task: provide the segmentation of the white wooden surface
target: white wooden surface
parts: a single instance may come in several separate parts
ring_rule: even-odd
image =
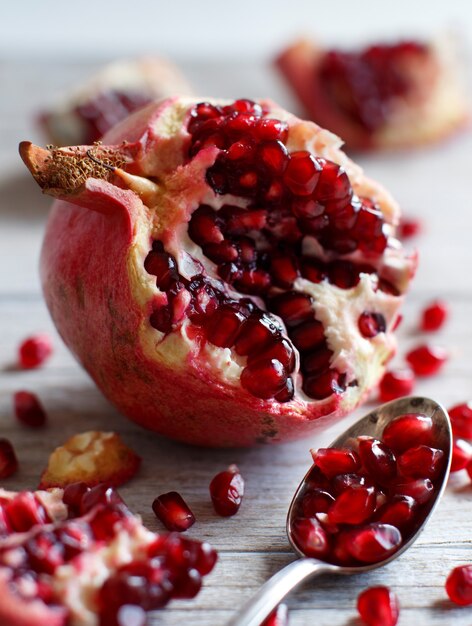
[[[0,350],[0,435],[9,437],[16,446],[21,464],[20,473],[4,482],[11,489],[34,488],[50,451],[72,433],[92,428],[117,430],[144,459],[141,474],[122,489],[123,496],[153,530],[160,528],[149,506],[158,493],[175,489],[181,492],[196,514],[197,522],[188,535],[210,541],[220,552],[219,563],[196,600],[175,602],[151,619],[151,624],[173,626],[184,623],[196,626],[223,626],[234,610],[273,573],[293,559],[284,532],[286,511],[293,491],[310,464],[309,447],[326,444],[360,412],[321,437],[277,447],[246,450],[206,450],[173,443],[154,436],[127,421],[110,406],[64,348],[53,329],[41,297],[37,273],[37,256],[49,204],[24,170],[17,154],[18,140],[31,139],[44,143],[31,121],[39,107],[53,100],[63,87],[87,75],[92,66],[83,62],[43,62],[32,59],[25,61],[0,61]],[[451,322],[434,340],[448,346],[453,356],[441,376],[419,383],[416,392],[434,397],[446,405],[472,398],[472,265],[471,135],[467,133],[447,143],[416,152],[362,158],[367,172],[387,184],[406,210],[425,219],[426,233],[416,241],[421,253],[420,270],[406,307],[398,360],[419,337],[415,327],[421,305],[433,297],[444,296],[452,306]],[[451,567],[472,560],[472,487],[464,476],[455,476],[436,515],[415,546],[399,560],[382,570],[350,578],[325,577],[306,585],[288,599],[291,626],[357,626],[355,603],[358,592],[373,584],[388,584],[399,596],[402,608],[400,626],[472,625],[472,609],[458,609],[448,601],[442,586]],[[199,93],[223,96],[271,96],[287,106],[294,105],[278,80],[268,69],[258,65],[212,65],[194,62],[184,67]],[[217,518],[212,512],[207,489],[213,475],[234,461],[240,466],[248,487],[239,515],[230,519]],[[55,336],[55,355],[44,369],[23,373],[14,369],[16,346],[23,337],[43,329]],[[19,428],[12,417],[11,394],[22,387],[38,392],[50,415],[49,428],[39,432]]]

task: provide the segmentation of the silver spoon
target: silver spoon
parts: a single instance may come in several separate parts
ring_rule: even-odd
[[[354,424],[337,438],[329,447],[342,447],[360,435],[365,435],[380,438],[385,426],[396,417],[408,413],[418,413],[431,417],[435,430],[436,446],[445,452],[446,460],[440,484],[436,481],[438,488],[429,504],[429,510],[417,529],[399,549],[388,558],[372,564],[355,566],[341,566],[306,557],[294,542],[292,530],[292,514],[304,490],[305,484],[312,469],[307,473],[297,489],[289,508],[286,526],[287,535],[292,548],[300,558],[286,566],[267,581],[239,613],[229,622],[228,626],[260,626],[263,621],[290,592],[298,585],[309,578],[325,573],[347,575],[365,572],[384,566],[399,557],[414,543],[430,518],[444,491],[449,473],[452,455],[452,434],[448,414],[442,406],[431,399],[420,397],[406,397],[383,405],[375,409]]]

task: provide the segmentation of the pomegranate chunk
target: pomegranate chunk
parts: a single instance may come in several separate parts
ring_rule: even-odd
[[[466,468],[472,460],[472,445],[463,439],[454,439],[453,445],[452,458],[450,470],[452,472],[456,472]]]
[[[391,370],[385,373],[379,384],[379,397],[382,402],[387,402],[401,397],[410,395],[414,389],[415,383],[415,377],[413,371],[409,368],[405,368],[401,369]]]
[[[48,335],[44,334],[38,334],[25,339],[20,345],[18,351],[18,360],[22,369],[31,369],[39,367],[50,357],[53,351],[52,342]]]
[[[244,481],[236,465],[231,465],[228,469],[217,474],[212,480],[209,487],[211,499],[215,510],[218,515],[225,517],[233,516],[237,513],[241,504],[244,493]]]
[[[472,605],[472,565],[463,565],[453,569],[447,578],[445,588],[450,600],[456,604],[463,606]]]
[[[363,622],[368,626],[396,626],[399,616],[399,603],[395,594],[389,588],[382,586],[369,588],[363,591],[359,596],[357,602],[357,606],[359,614]]]
[[[15,451],[10,441],[4,438],[0,438],[0,478],[7,478],[12,475],[17,471],[18,467],[18,462]]]
[[[275,610],[262,622],[261,626],[289,626],[288,610],[287,605],[283,604],[279,604]]]
[[[449,309],[447,304],[442,300],[435,300],[426,307],[424,309],[421,314],[420,327],[422,331],[430,332],[439,330],[445,323],[449,315]]]
[[[436,346],[426,345],[421,345],[407,353],[406,358],[407,361],[417,376],[432,376],[439,372],[448,359],[448,353],[442,348]]]
[[[15,415],[20,422],[25,425],[32,428],[38,428],[44,426],[47,420],[46,412],[36,395],[27,391],[19,391],[15,393],[13,398]]]
[[[383,442],[396,453],[399,454],[412,447],[423,445],[432,445],[434,442],[433,423],[430,417],[419,414],[412,413],[403,415],[397,417],[388,424],[383,433]]]
[[[448,411],[451,421],[453,432],[456,437],[467,439],[472,439],[472,403],[463,403],[452,406]]]
[[[317,450],[311,450],[314,463],[327,477],[331,478],[339,474],[343,474],[357,471],[360,467],[360,460],[356,452],[346,449],[326,448],[322,448]]]
[[[189,529],[195,522],[195,517],[190,509],[178,492],[169,492],[159,496],[153,501],[152,508],[156,516],[165,526],[168,530],[181,532]]]

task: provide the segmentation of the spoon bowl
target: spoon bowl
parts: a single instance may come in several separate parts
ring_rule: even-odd
[[[307,491],[307,487],[314,466],[311,467],[298,487],[290,505],[287,517],[286,530],[289,541],[294,551],[300,558],[288,565],[268,580],[242,610],[230,621],[228,626],[260,626],[263,621],[288,594],[299,584],[309,578],[322,573],[349,575],[369,571],[386,565],[400,556],[414,543],[426,525],[438,504],[446,486],[452,458],[452,433],[448,414],[440,404],[428,398],[420,397],[406,397],[388,403],[374,409],[342,433],[329,447],[334,448],[352,448],[358,436],[365,436],[381,439],[384,429],[397,417],[408,414],[417,414],[430,417],[433,425],[435,447],[444,451],[444,461],[440,474],[435,480],[435,491],[429,502],[423,505],[421,518],[395,551],[386,558],[372,563],[351,565],[342,565],[306,556],[294,540],[294,523],[301,499]]]

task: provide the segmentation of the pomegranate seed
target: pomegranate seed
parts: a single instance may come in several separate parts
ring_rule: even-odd
[[[326,532],[315,518],[299,518],[294,520],[292,529],[294,541],[299,549],[305,556],[323,559],[329,554],[329,541]]]
[[[397,527],[401,530],[409,525],[413,521],[416,514],[417,504],[412,497],[404,495],[394,496],[387,501],[384,505],[379,508],[375,515],[375,520],[380,523],[387,524]]]
[[[319,374],[328,368],[330,363],[331,358],[334,354],[325,345],[307,355],[304,355],[301,363],[303,371],[308,374]]]
[[[352,486],[346,489],[339,495],[334,503],[328,511],[329,521],[334,524],[360,524],[368,520],[374,512],[376,505],[376,493],[373,487]]]
[[[410,478],[425,478],[434,479],[438,477],[443,467],[444,461],[444,452],[441,450],[422,445],[407,450],[400,456],[397,461],[399,472],[404,476]]]
[[[329,276],[330,282],[343,289],[348,289],[357,285],[360,279],[359,273],[356,270],[355,266],[350,261],[335,261],[329,265]]]
[[[451,420],[453,433],[457,437],[468,439],[472,439],[472,403],[461,403],[450,408],[448,412]]]
[[[346,474],[356,472],[360,467],[361,463],[358,455],[353,450],[330,448],[311,449],[314,464],[321,470],[324,475],[330,478],[340,474]]]
[[[415,377],[413,371],[409,368],[405,368],[388,371],[385,373],[379,384],[379,397],[382,402],[386,402],[392,400],[411,394],[415,385]]]
[[[105,484],[101,483],[83,493],[80,504],[81,510],[80,509],[81,515],[84,515],[99,505],[125,506],[121,497],[115,489]],[[79,490],[82,488],[78,487],[76,488]]]
[[[430,500],[434,494],[434,486],[430,479],[418,479],[408,482],[398,483],[391,488],[391,491],[393,495],[409,496],[415,500],[419,505],[424,504]]]
[[[168,530],[184,532],[195,523],[195,517],[190,509],[178,492],[169,492],[156,497],[152,504],[152,508],[156,516],[164,525]]]
[[[262,622],[261,626],[289,626],[288,611],[287,605],[283,604],[279,604],[275,610]]]
[[[422,230],[422,222],[418,219],[412,218],[402,217],[399,224],[398,229],[398,235],[400,239],[405,239],[413,237],[419,234]]]
[[[295,354],[291,343],[285,338],[281,337],[281,338],[258,354],[249,355],[248,362],[267,360],[275,359],[282,363],[287,372],[292,372],[295,366]]]
[[[265,314],[256,313],[251,315],[251,317],[242,325],[234,348],[237,354],[242,355],[254,354],[258,351],[267,347],[273,342],[278,331],[278,329],[273,320]]]
[[[23,424],[30,427],[35,428],[41,427],[45,425],[47,417],[43,407],[35,394],[27,391],[19,391],[14,394],[14,409],[17,419]]]
[[[258,361],[250,363],[245,367],[240,377],[241,385],[250,393],[256,397],[262,399],[267,399],[271,398],[280,392],[284,387],[287,379],[287,375],[283,366],[277,359],[271,359],[266,361]]]
[[[298,152],[292,152],[284,173],[284,182],[290,191],[296,195],[301,196],[308,196],[312,194],[318,182],[322,168],[318,161],[308,151],[300,151]]]
[[[0,478],[7,478],[12,475],[17,471],[18,467],[18,463],[17,459],[16,454],[12,445],[8,440],[4,438],[0,438]]]
[[[386,524],[374,523],[348,532],[348,537],[347,548],[352,557],[363,563],[373,563],[381,561],[387,558],[391,555],[400,547],[402,540],[401,534],[399,530],[393,526]]]
[[[288,255],[274,255],[271,260],[271,273],[274,280],[277,285],[284,288],[290,288],[295,280],[298,278],[299,274],[295,257]]]
[[[396,626],[399,616],[399,603],[395,594],[390,591],[390,589],[384,586],[379,586],[366,589],[359,596],[357,602],[357,608],[363,622],[368,626]]]
[[[315,376],[305,378],[303,385],[303,390],[309,397],[320,400],[325,399],[333,394],[338,394],[344,391],[343,385],[339,382],[340,376],[336,370],[328,370],[322,374]]]
[[[421,345],[407,353],[406,359],[417,376],[430,376],[438,373],[448,359],[448,354],[443,348],[427,345]]]
[[[292,400],[294,396],[295,390],[292,378],[288,377],[285,382],[285,384],[281,391],[280,391],[273,397],[279,402],[288,402]]]
[[[433,430],[433,423],[431,418],[424,415],[411,413],[399,416],[390,422],[383,431],[383,442],[397,454],[401,453],[410,448],[422,445],[431,445],[434,443]]]
[[[456,604],[463,606],[472,605],[472,565],[463,565],[453,569],[447,578],[445,588],[450,600]]]
[[[472,460],[472,445],[463,439],[454,439],[453,445],[452,458],[450,472],[456,472],[466,468]]]
[[[271,304],[271,309],[277,315],[281,317],[287,326],[295,326],[313,317],[312,301],[310,297],[304,294],[295,292],[287,292],[272,299]]]
[[[372,438],[359,437],[358,453],[365,470],[381,484],[389,483],[395,477],[397,473],[396,459],[393,453],[387,445],[380,441]]]
[[[202,246],[211,243],[217,244],[223,241],[224,237],[216,223],[216,213],[208,205],[201,205],[193,214],[189,224],[189,235],[194,242]]]
[[[358,326],[361,333],[365,338],[371,338],[376,336],[377,334],[385,332],[386,328],[386,324],[385,319],[383,315],[379,313],[375,313],[363,312],[358,320]]]
[[[426,332],[437,331],[442,327],[448,318],[449,312],[447,304],[441,300],[435,300],[422,311],[420,325],[421,330]]]
[[[332,486],[336,495],[340,495],[342,493],[347,489],[358,486],[359,487],[372,487],[375,485],[369,477],[368,477],[353,473],[348,473],[335,476],[332,481]]]
[[[90,489],[85,482],[75,482],[77,483],[72,483],[64,487],[63,498],[63,502],[68,506],[69,510],[71,516],[78,516],[80,515],[83,496],[90,491]]]
[[[54,532],[42,531],[29,540],[25,545],[25,549],[29,559],[30,563],[34,570],[40,573],[53,574],[57,567],[64,563],[64,546],[58,542]]]
[[[19,532],[28,532],[35,524],[43,525],[49,521],[48,516],[44,508],[36,499],[33,493],[29,492],[20,492],[11,500],[5,504],[5,513],[14,531]]]
[[[266,118],[258,121],[257,127],[257,133],[259,138],[264,141],[278,141],[285,142],[288,136],[288,126],[286,122],[281,121],[274,119]]]
[[[324,328],[321,322],[315,320],[306,322],[292,329],[289,334],[290,338],[299,351],[303,352],[307,352],[321,346],[324,341]]]
[[[327,491],[315,488],[315,489],[308,491],[303,497],[301,503],[301,509],[303,516],[308,518],[313,517],[318,513],[327,513],[330,507],[334,504],[335,500]]]
[[[341,208],[349,204],[352,196],[352,189],[346,173],[343,168],[335,163],[323,159],[321,175],[315,193],[315,199],[324,204],[331,203],[333,208]]]
[[[288,151],[282,142],[278,141],[267,142],[260,145],[258,152],[258,157],[262,165],[271,173],[278,176],[282,175],[285,170],[290,159]]]
[[[240,507],[244,493],[244,481],[236,465],[231,465],[228,469],[217,474],[212,480],[209,487],[211,499],[215,510],[218,515],[225,517],[233,516],[237,513]]]
[[[18,358],[20,367],[24,369],[31,369],[41,366],[51,355],[53,351],[51,340],[46,334],[40,334],[29,337],[19,345]]]
[[[242,313],[229,306],[223,305],[213,314],[208,323],[207,330],[207,339],[216,346],[223,347],[231,347],[234,343],[242,325],[246,318]]]
[[[160,251],[153,249],[149,253],[144,262],[144,267],[149,274],[156,276],[156,284],[159,289],[164,290],[168,290],[172,285],[178,281],[178,274],[176,261],[173,257],[164,251]]]
[[[222,263],[236,261],[239,255],[235,246],[229,241],[225,240],[216,244],[213,243],[204,245],[203,248],[204,253],[208,258],[216,263]]]

